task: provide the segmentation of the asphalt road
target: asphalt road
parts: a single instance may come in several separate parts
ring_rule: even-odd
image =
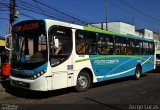
[[[122,110],[126,109],[133,110],[160,110],[160,73],[153,72],[145,75],[139,80],[134,80],[130,77],[114,80],[98,83],[93,85],[93,87],[86,92],[80,92],[82,93],[75,92],[73,88],[69,88],[60,90],[45,92],[40,92],[30,91],[12,87],[9,85],[9,81],[1,81],[3,89],[5,90],[0,91],[0,105],[1,103],[0,109],[5,110],[15,109],[16,110],[45,110],[43,109],[50,110],[87,110],[85,109],[94,110]],[[10,109],[5,109],[8,108]]]

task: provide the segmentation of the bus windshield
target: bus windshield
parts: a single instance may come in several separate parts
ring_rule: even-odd
[[[48,57],[47,59],[48,54],[47,49],[47,42],[46,38],[47,38],[45,33],[43,32],[45,31],[38,31],[28,30],[32,28],[30,27],[25,27],[26,30],[25,31],[23,30],[22,23],[21,26],[21,31],[24,31],[24,32],[22,32],[14,31],[13,42],[12,60],[12,68],[20,68],[26,70],[31,70],[36,68],[42,65],[47,62]],[[34,29],[34,25],[32,23],[33,28],[31,29]],[[16,30],[19,29],[16,27],[15,26]],[[23,25],[24,27],[24,22]],[[18,28],[20,29],[20,27]]]

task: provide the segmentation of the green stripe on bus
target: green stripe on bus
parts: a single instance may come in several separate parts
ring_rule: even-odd
[[[155,41],[151,39],[146,39],[142,38],[132,35],[127,35],[116,32],[113,32],[100,29],[91,27],[84,26],[83,29],[87,31],[97,32],[100,33],[112,35],[115,36],[113,35],[118,36],[130,38],[142,40],[149,41],[153,41],[151,42]]]
[[[101,32],[99,33],[109,34],[114,35],[112,34],[116,35],[127,36],[127,35],[122,34],[114,32],[104,30],[96,28],[89,27],[85,27],[84,25],[84,30],[95,32]]]

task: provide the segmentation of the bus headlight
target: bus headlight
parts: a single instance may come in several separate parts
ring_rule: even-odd
[[[36,74],[31,77],[32,80],[36,79],[41,76],[45,73],[46,73],[46,70],[44,70]]]

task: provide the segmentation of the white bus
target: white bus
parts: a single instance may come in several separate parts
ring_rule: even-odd
[[[10,77],[11,85],[27,89],[41,91],[46,91],[53,90],[70,87],[74,86],[77,91],[86,91],[90,87],[92,83],[123,77],[134,75],[136,79],[139,79],[140,75],[155,68],[154,65],[155,61],[154,52],[155,54],[154,43],[152,40],[148,40],[140,38],[133,36],[124,35],[93,28],[63,22],[52,20],[46,19],[44,20],[33,20],[23,21],[14,25],[13,28],[13,44],[11,69],[11,73]]]

